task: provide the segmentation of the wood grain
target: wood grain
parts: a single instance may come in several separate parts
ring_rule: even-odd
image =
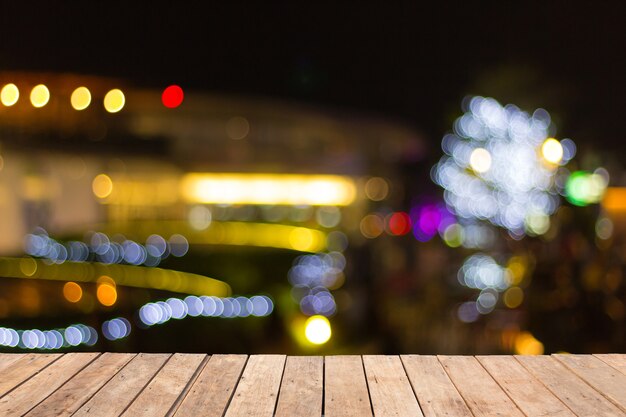
[[[177,353],[172,356],[165,365],[143,390],[140,395],[136,398],[123,415],[124,416],[149,416],[153,417],[162,416],[166,416],[177,400],[206,356],[205,354],[183,354]]]
[[[4,369],[8,368],[9,367],[16,361],[26,356],[26,354],[25,354],[3,353],[1,354],[0,355],[0,373],[2,373]]]
[[[368,355],[363,357],[363,362],[374,415],[383,417],[412,416],[423,416],[406,374],[399,356],[383,356],[381,355],[375,356]]]
[[[87,401],[136,355],[134,354],[112,353],[104,353],[77,374],[41,403],[26,415],[30,417],[51,417],[70,416],[80,408]]]
[[[360,356],[326,356],[325,361],[325,410],[324,415],[327,417],[360,416],[372,416],[372,411],[362,360]]]
[[[245,368],[225,416],[230,417],[240,416],[273,417],[283,372],[286,356],[284,355],[252,355],[248,360]]]
[[[624,415],[619,409],[605,398],[598,392],[566,368],[563,364],[548,356],[516,356],[515,358],[577,415],[583,417],[615,417]]]
[[[615,369],[599,359],[591,355],[552,355],[564,364],[576,374],[601,393],[607,398],[619,407],[622,411],[626,412],[626,375]]]
[[[521,410],[527,415],[538,416],[552,416],[575,417],[575,415],[555,396],[542,384],[537,381],[520,363],[510,356],[477,356],[477,359]]]
[[[595,356],[601,360],[626,375],[626,354],[597,354],[593,356]]]
[[[523,416],[523,414],[475,358],[470,356],[438,356],[439,359],[447,373],[473,414],[476,416]]]
[[[4,396],[8,392],[28,379],[62,356],[61,354],[28,354],[12,362],[9,367],[3,370],[0,380],[0,397]]]
[[[425,416],[430,417],[446,416],[453,417],[471,417],[472,415],[468,407],[438,360],[435,356],[409,355],[402,355],[401,359],[418,401]]]
[[[282,382],[279,395],[276,413],[276,417],[306,417],[321,416],[322,412],[323,390],[323,358],[318,356],[289,356],[286,361]]]
[[[6,395],[0,401],[0,415],[5,417],[18,416],[22,416],[32,408],[46,398],[77,373],[97,357],[100,353],[67,353],[57,360],[29,379],[17,388]]]
[[[247,359],[247,355],[212,355],[200,373],[176,411],[175,416],[183,417],[192,416],[223,416],[238,382]]]
[[[139,354],[110,380],[88,401],[73,415],[77,417],[82,416],[105,416],[120,415],[148,383],[160,369],[170,356],[170,354]]]

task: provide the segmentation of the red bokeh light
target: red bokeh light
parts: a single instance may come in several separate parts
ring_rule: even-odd
[[[411,228],[411,220],[408,214],[404,212],[395,212],[389,217],[388,222],[388,228],[390,233],[397,236],[404,235],[410,232]]]
[[[174,108],[179,107],[183,100],[184,94],[182,88],[176,85],[171,85],[164,90],[162,95],[162,99],[163,105],[169,108]]]

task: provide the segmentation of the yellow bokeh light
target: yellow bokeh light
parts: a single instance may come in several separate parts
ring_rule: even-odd
[[[518,287],[511,287],[505,292],[504,297],[504,301],[505,305],[509,308],[515,308],[521,305],[524,298],[524,294],[522,289]]]
[[[110,306],[114,305],[117,300],[117,291],[115,286],[108,283],[98,284],[97,293],[97,298],[100,303],[105,306]]]
[[[354,200],[356,195],[356,188],[352,179],[346,177],[331,175],[268,174],[220,173],[191,173],[184,176],[181,185],[181,194],[188,203],[217,204],[244,204],[285,205],[344,206],[351,204]]]
[[[509,284],[514,285],[519,285],[523,280],[525,276],[527,271],[527,267],[526,262],[523,257],[515,256],[509,259],[507,266],[508,273],[510,280]]]
[[[553,164],[559,164],[563,157],[563,147],[559,141],[553,138],[549,138],[542,144],[541,151],[543,156],[545,160]]]
[[[125,97],[122,91],[118,89],[111,90],[105,95],[103,104],[107,112],[111,113],[115,113],[121,111],[125,104]]]
[[[5,85],[0,92],[0,100],[4,106],[12,106],[16,104],[19,98],[19,91],[18,87],[14,84],[10,83]]]
[[[472,169],[476,172],[481,173],[485,173],[490,169],[492,161],[491,155],[489,151],[483,148],[477,148],[472,151],[470,158],[470,165]]]
[[[20,270],[24,275],[28,277],[32,277],[37,271],[38,267],[37,263],[34,258],[26,257],[20,259],[19,266]]]
[[[543,235],[549,230],[550,226],[550,219],[548,215],[544,213],[540,212],[532,212],[527,215],[525,222],[525,226],[527,231],[532,235]]]
[[[378,177],[372,177],[366,182],[365,187],[365,193],[368,198],[373,201],[379,201],[383,200],[387,197],[389,190],[389,186],[386,180],[382,178]]]
[[[85,87],[79,87],[72,92],[71,99],[70,99],[72,107],[76,110],[84,110],[90,105],[91,101],[91,94],[89,90]]]
[[[111,285],[109,286],[115,287],[117,286],[116,282],[111,277],[104,275],[102,276],[100,276],[96,281],[99,285],[102,284]]]
[[[319,345],[326,343],[330,338],[332,334],[331,327],[330,323],[326,317],[318,315],[309,317],[305,324],[305,335],[308,341],[314,344]]]
[[[66,299],[70,302],[75,303],[81,300],[83,293],[82,289],[80,285],[74,282],[66,282],[63,287],[63,294]]]
[[[515,353],[521,355],[542,355],[544,352],[544,345],[538,340],[529,332],[521,332],[516,338],[514,343]]]
[[[359,227],[361,232],[364,237],[371,239],[375,238],[379,236],[383,233],[384,229],[384,221],[380,215],[376,214],[369,214],[364,216],[360,223]]]
[[[291,231],[289,237],[289,241],[294,250],[301,251],[309,251],[317,246],[316,242],[314,240],[314,236],[310,229],[298,227]]]
[[[98,174],[94,179],[92,183],[92,189],[95,196],[101,199],[108,198],[106,197],[110,196],[113,190],[113,183],[111,179],[108,175],[104,174]]]
[[[31,90],[30,99],[32,105],[37,108],[41,108],[47,104],[50,98],[50,93],[47,87],[43,84],[39,84]]]

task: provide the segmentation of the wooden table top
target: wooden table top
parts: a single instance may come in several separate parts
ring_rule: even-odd
[[[0,416],[218,416],[412,416],[626,416],[626,354],[527,356],[325,356],[165,354],[91,353],[38,354],[0,354]]]

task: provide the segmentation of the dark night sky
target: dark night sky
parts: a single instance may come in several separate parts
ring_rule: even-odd
[[[0,2],[0,70],[64,71],[123,77],[138,85],[160,88],[174,82],[185,88],[284,98],[383,115],[406,122],[423,130],[433,142],[438,140],[460,111],[459,102],[467,93],[491,95],[503,102],[512,100],[528,110],[538,107],[546,107],[559,123],[559,133],[583,142],[624,147],[623,127],[626,63],[626,8],[621,1],[551,1],[447,2],[438,6],[423,6],[418,2],[336,3],[319,1],[306,4],[267,2],[98,2],[74,2],[74,7],[61,7],[59,2]]]

